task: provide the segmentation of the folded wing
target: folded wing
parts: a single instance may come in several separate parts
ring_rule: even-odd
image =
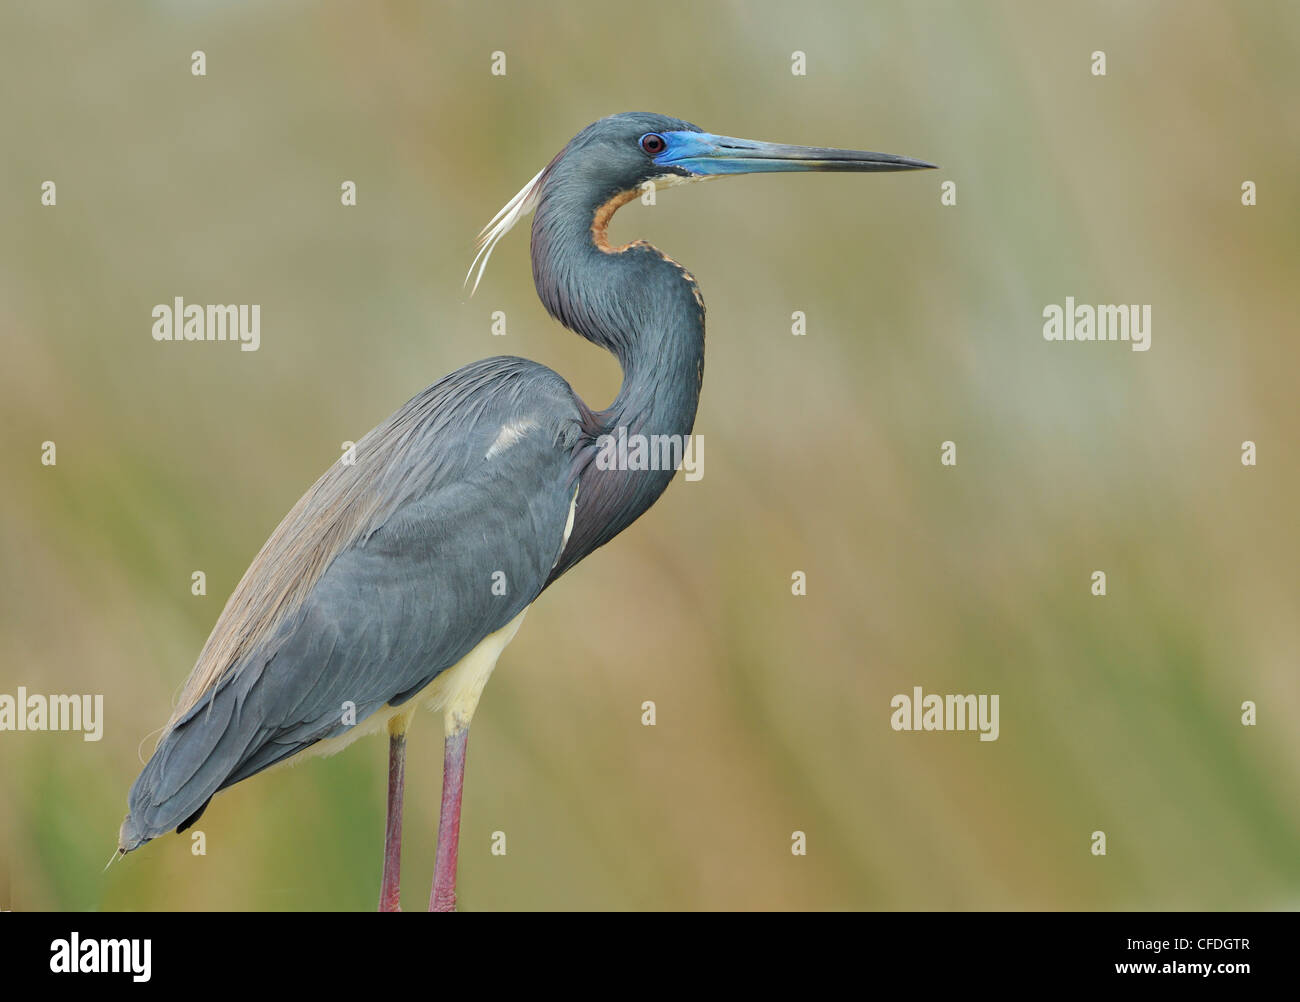
[[[538,596],[560,555],[576,483],[572,461],[579,439],[580,410],[567,384],[552,371],[527,360],[500,357],[469,365],[422,392],[357,444],[355,464],[336,463],[293,509],[268,541],[230,599],[190,678],[176,713],[131,791],[119,843],[124,852],[193,819],[215,792],[328,738],[339,738],[374,712],[409,700],[490,634],[504,627]]]

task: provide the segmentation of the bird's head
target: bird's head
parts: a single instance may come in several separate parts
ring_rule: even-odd
[[[880,172],[933,168],[935,164],[889,154],[831,148],[785,145],[711,134],[688,122],[652,113],[632,112],[609,116],[586,127],[496,215],[480,234],[477,255],[470,269],[476,289],[494,245],[523,217],[535,209],[542,194],[574,201],[573,210],[596,212],[601,206],[617,206],[652,183],[656,188],[719,177],[765,172]]]

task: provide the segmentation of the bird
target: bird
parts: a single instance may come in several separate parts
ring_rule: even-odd
[[[594,410],[552,369],[520,357],[493,357],[459,368],[414,396],[328,468],[272,532],[227,601],[146,764],[132,784],[114,858],[196,822],[217,792],[297,755],[334,752],[366,732],[389,735],[387,810],[379,911],[398,911],[407,731],[419,706],[443,715],[443,782],[429,910],[454,912],[462,794],[469,728],[485,684],[536,598],[570,569],[632,524],[660,498],[680,465],[601,461],[614,435],[666,436],[678,443],[692,435],[703,380],[706,306],[692,273],[645,240],[613,246],[607,232],[614,212],[648,190],[743,174],[778,172],[890,172],[933,168],[924,161],[883,153],[760,142],[712,134],[682,119],[634,111],[605,117],[584,128],[496,214],[480,234],[466,283],[476,290],[498,241],[530,213],[532,278],[544,310],[562,326],[615,355],[624,378],[610,406]]]

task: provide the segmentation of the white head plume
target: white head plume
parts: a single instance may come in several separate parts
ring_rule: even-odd
[[[498,212],[479,234],[476,243],[476,254],[465,279],[465,284],[469,283],[470,276],[475,275],[470,295],[475,293],[496,243],[523,218],[535,210],[540,194],[540,182],[545,171],[544,167]]]

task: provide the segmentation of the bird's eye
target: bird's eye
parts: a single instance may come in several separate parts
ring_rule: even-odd
[[[664,152],[667,147],[667,143],[663,136],[654,133],[650,133],[641,137],[639,144],[641,149],[647,154],[652,156],[656,156]]]

